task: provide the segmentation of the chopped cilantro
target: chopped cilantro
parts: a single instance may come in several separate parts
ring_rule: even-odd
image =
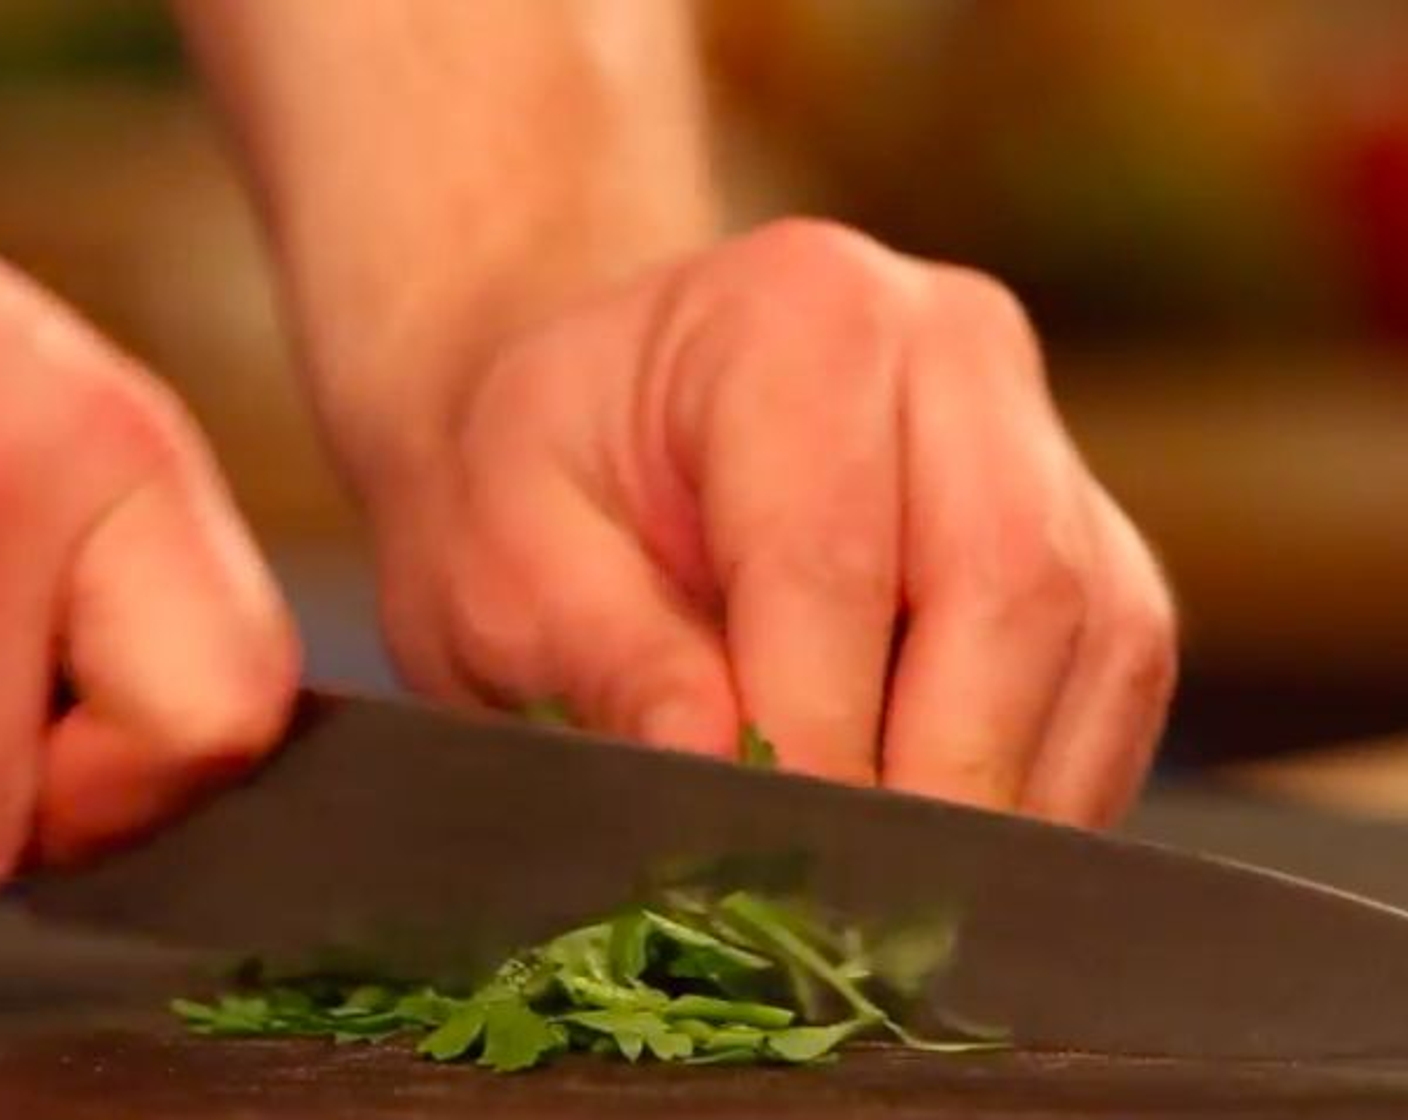
[[[533,1067],[555,1052],[566,1048],[567,1032],[561,1025],[533,1010],[520,996],[510,996],[489,1000],[484,1007],[484,1043],[479,1060],[480,1064],[502,1073],[515,1072]]]
[[[468,1001],[453,1012],[450,1017],[436,1029],[422,1039],[417,1048],[418,1052],[439,1061],[449,1061],[459,1058],[478,1042],[484,1030],[486,1016],[484,1004],[478,1001]]]
[[[573,722],[570,710],[563,698],[549,697],[531,701],[524,705],[521,710],[522,717],[528,721],[550,726],[571,726]]]
[[[241,972],[242,986],[208,1003],[177,999],[169,1007],[195,1033],[230,1037],[311,1036],[352,1044],[409,1036],[426,1059],[442,1062],[469,1060],[504,1074],[533,1068],[566,1051],[666,1062],[807,1064],[829,1060],[851,1039],[888,1035],[905,1046],[947,1054],[1003,1046],[990,1038],[920,1039],[899,1024],[884,1001],[890,993],[911,996],[951,955],[951,927],[896,931],[871,943],[856,929],[825,920],[795,902],[743,890],[724,895],[674,890],[650,906],[632,907],[602,922],[579,927],[507,960],[479,990],[459,995],[369,976],[355,980],[321,975],[270,982],[255,968]]]
[[[778,762],[776,746],[761,734],[755,725],[748,723],[742,728],[739,738],[739,752],[741,761],[747,766],[762,769],[776,769]]]

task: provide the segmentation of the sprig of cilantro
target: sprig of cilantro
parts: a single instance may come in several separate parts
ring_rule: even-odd
[[[857,930],[823,920],[795,902],[739,890],[722,896],[676,888],[653,905],[630,907],[604,921],[574,929],[505,961],[484,985],[465,995],[450,994],[431,987],[317,976],[274,982],[259,980],[207,1003],[176,999],[170,1009],[197,1033],[230,1037],[324,1037],[343,1044],[411,1038],[419,1054],[439,1062],[470,1060],[498,1072],[524,1071],[570,1051],[667,1062],[808,1064],[830,1059],[839,1047],[855,1038],[888,1036],[907,1046],[951,1052],[991,1049],[1003,1043],[985,1039],[923,1040],[899,1024],[882,1000],[894,988],[882,973],[885,941],[871,946]],[[900,978],[908,989],[945,962],[952,939],[943,930],[909,935]]]
[[[776,769],[778,761],[776,747],[770,740],[763,736],[756,726],[750,723],[742,728],[739,738],[739,747],[740,759],[745,766],[762,769]]]

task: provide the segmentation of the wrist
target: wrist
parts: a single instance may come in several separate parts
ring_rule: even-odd
[[[524,220],[511,238],[500,225],[495,243],[475,253],[472,221],[461,233],[452,227],[433,241],[439,248],[390,254],[373,263],[357,258],[356,237],[327,239],[346,248],[311,266],[286,269],[294,285],[293,305],[305,379],[327,441],[354,494],[365,506],[376,506],[384,493],[394,503],[407,486],[423,485],[429,471],[445,469],[447,448],[466,398],[506,342],[596,291],[709,243],[714,235],[713,217],[706,205],[676,208],[670,224],[587,218],[580,209],[547,214],[543,221]],[[467,246],[464,252],[446,252],[446,245]]]
[[[481,0],[471,5],[445,0],[409,6],[389,0],[346,0],[334,21],[317,5],[290,5],[279,0],[181,0],[178,6],[192,48],[225,105],[273,242],[309,388],[334,449],[357,487],[408,441],[415,414],[434,411],[487,361],[502,339],[583,293],[708,239],[714,223],[701,94],[688,7],[672,3],[621,4],[613,0]]]

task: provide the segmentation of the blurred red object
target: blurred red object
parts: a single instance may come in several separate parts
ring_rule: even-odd
[[[1337,178],[1341,187],[1345,219],[1370,327],[1398,341],[1408,341],[1408,105],[1402,112],[1351,128],[1342,138],[1344,146]]]

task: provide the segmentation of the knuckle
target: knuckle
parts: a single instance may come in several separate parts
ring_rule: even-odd
[[[0,261],[0,348],[9,353],[24,356],[29,364],[53,365],[66,359],[86,357],[103,345],[93,330],[69,307],[35,281],[4,261]]]
[[[25,278],[0,265],[0,392],[8,406],[0,412],[8,422],[0,426],[0,440],[11,450],[62,446],[64,454],[71,454],[74,446],[90,450],[109,433],[125,434],[142,445],[157,445],[159,436],[174,429],[180,411],[173,394],[69,308]]]
[[[75,389],[73,405],[68,418],[75,429],[73,438],[86,440],[93,453],[118,469],[162,469],[181,460],[194,434],[195,426],[175,392],[158,379],[134,370],[123,376],[104,376],[88,379]]]
[[[863,234],[832,222],[794,218],[781,220],[745,236],[723,251],[731,266],[722,270],[734,291],[746,293],[775,317],[779,299],[785,300],[793,313],[828,328],[828,337],[837,333],[837,328],[883,320],[896,304],[896,286],[886,279],[885,251]]]
[[[977,593],[979,609],[993,621],[1024,627],[1036,626],[1060,630],[1074,630],[1082,623],[1088,604],[1085,569],[1073,547],[1052,527],[1045,526],[1029,533],[1019,530],[992,550],[993,555],[980,565]]]
[[[1176,683],[1178,662],[1178,636],[1176,616],[1170,596],[1159,587],[1123,606],[1116,616],[1113,625],[1113,638],[1122,678],[1129,690],[1161,702],[1170,695]]]
[[[905,266],[865,235],[828,221],[791,218],[765,226],[722,248],[716,265],[698,274],[712,312],[713,338],[726,340],[730,359],[771,346],[791,359],[776,363],[772,380],[815,397],[823,380],[828,393],[872,394],[885,380],[879,375],[897,365],[909,333],[914,301]]]
[[[771,569],[764,578],[770,581],[785,581],[784,585],[804,588],[824,601],[868,614],[888,616],[894,612],[897,603],[899,578],[896,557],[886,545],[884,535],[852,527],[816,535],[799,536],[789,543],[760,551],[754,559],[760,567]]]
[[[945,319],[952,323],[954,329],[996,345],[1017,348],[1026,353],[1036,353],[1039,348],[1035,329],[1019,296],[1001,280],[987,273],[959,266],[943,266],[935,272],[939,304],[943,308]]]
[[[59,518],[88,516],[92,506],[141,477],[171,469],[190,453],[191,429],[170,391],[140,376],[108,374],[32,387],[21,381],[0,386],[0,510],[8,516],[25,517],[42,509]]]
[[[104,369],[96,375],[57,381],[40,390],[18,383],[0,389],[3,405],[15,404],[13,408],[0,407],[0,478],[34,480],[57,468],[67,477],[82,475],[112,487],[124,478],[169,466],[189,453],[196,428],[171,388],[138,370]]]
[[[773,221],[742,237],[737,244],[742,253],[751,257],[792,267],[807,266],[811,269],[848,268],[865,261],[866,257],[873,252],[875,243],[865,235],[842,224],[830,220],[804,217],[789,217]]]

